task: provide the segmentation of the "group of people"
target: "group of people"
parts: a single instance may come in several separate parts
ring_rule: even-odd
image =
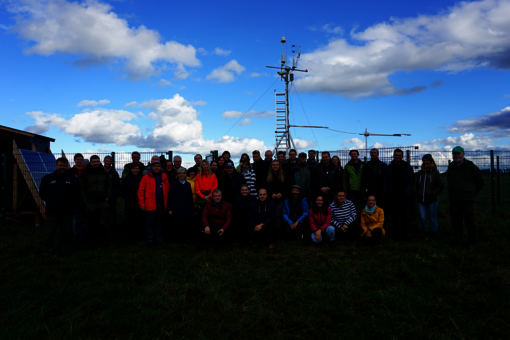
[[[227,240],[238,240],[254,246],[262,242],[272,247],[278,239],[302,239],[317,243],[328,241],[333,245],[339,238],[355,239],[369,245],[379,245],[386,234],[401,240],[407,240],[408,222],[417,202],[425,237],[437,238],[437,215],[438,197],[443,189],[443,181],[432,156],[428,154],[423,156],[421,169],[417,172],[403,159],[403,150],[394,149],[393,160],[389,165],[379,159],[379,151],[375,148],[370,151],[370,161],[361,162],[358,150],[350,150],[350,161],[343,166],[337,157],[324,150],[319,161],[314,150],[298,153],[293,148],[288,155],[281,151],[274,157],[272,151],[267,150],[262,158],[258,150],[253,151],[251,160],[249,154],[243,154],[236,166],[228,150],[211,163],[198,154],[194,157],[195,165],[186,170],[179,155],[168,161],[155,155],[146,167],[140,160],[140,152],[132,152],[132,162],[125,165],[121,177],[115,170],[110,156],[105,157],[102,164],[97,154],[85,165],[83,154],[75,154],[72,169],[65,158],[57,159],[55,172],[43,177],[40,188],[40,196],[46,203],[46,234],[43,250],[44,256],[53,254],[55,234],[60,229],[60,253],[69,254],[73,227],[77,240],[88,240],[90,247],[96,247],[99,239],[107,237],[116,243],[119,233],[116,220],[117,199],[123,196],[125,207],[125,231],[134,243],[144,239],[150,247],[166,242],[187,242],[201,238],[205,240],[207,248]],[[463,245],[463,224],[468,230],[468,247],[474,248],[476,240],[476,219],[475,196],[483,188],[483,179],[479,168],[464,157],[464,149],[458,145],[452,151],[453,160],[447,171],[451,218],[457,245]],[[391,224],[385,221],[385,212],[391,217]]]

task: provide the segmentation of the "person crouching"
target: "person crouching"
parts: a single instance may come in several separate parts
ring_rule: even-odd
[[[284,237],[288,239],[302,239],[304,235],[308,235],[309,229],[308,222],[309,206],[306,198],[302,197],[301,192],[301,188],[297,185],[293,185],[291,188],[291,194],[289,198],[284,201],[282,213],[284,224],[283,233],[284,231]]]
[[[224,234],[232,222],[232,217],[230,204],[222,200],[222,192],[218,189],[214,189],[212,192],[212,200],[208,200],[202,213],[202,221],[204,228],[207,250],[209,250],[212,245],[218,242],[223,242],[225,238]]]

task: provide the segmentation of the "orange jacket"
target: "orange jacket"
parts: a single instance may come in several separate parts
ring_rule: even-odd
[[[206,190],[210,190],[211,192],[210,197],[212,197],[212,192],[213,190],[218,188],[218,184],[216,176],[213,172],[211,177],[205,176],[207,175],[200,176],[200,174],[197,174],[195,178],[195,189],[196,193],[200,198],[204,198],[204,195],[199,191]]]
[[[139,185],[138,194],[138,203],[140,207],[145,207],[145,211],[152,211],[156,210],[156,180],[151,172],[149,172],[143,176]],[[164,204],[165,210],[167,206],[167,198],[170,186],[167,175],[164,173],[162,173],[162,184],[163,190]]]
[[[364,207],[361,214],[361,219],[362,237],[366,233],[369,228],[371,231],[375,228],[381,228],[383,237],[385,235],[384,224],[384,212],[382,208],[377,207],[375,211],[372,215],[367,214]]]

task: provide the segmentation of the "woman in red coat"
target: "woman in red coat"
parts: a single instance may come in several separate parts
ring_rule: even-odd
[[[197,197],[196,203],[196,207],[200,210],[202,210],[206,202],[211,199],[212,191],[218,188],[218,183],[216,175],[211,171],[208,160],[203,160],[199,168],[199,172],[195,178],[195,189]]]
[[[328,206],[324,204],[324,197],[319,195],[316,199],[313,205],[312,209],[310,209],[308,217],[311,231],[311,237],[314,243],[320,243],[323,239],[326,236],[329,241],[333,241],[335,234],[335,230],[331,223],[331,217],[332,215],[331,210]]]

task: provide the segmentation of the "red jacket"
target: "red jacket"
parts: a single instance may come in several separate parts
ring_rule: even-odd
[[[309,219],[310,229],[313,233],[320,229],[323,233],[327,228],[327,227],[331,225],[331,219],[332,215],[331,210],[328,206],[327,211],[328,211],[327,215],[325,215],[321,212],[316,213],[315,215],[312,209],[310,209],[308,217]]]
[[[200,198],[204,198],[204,195],[199,191],[206,190],[210,190],[211,192],[210,196],[212,199],[212,192],[213,190],[218,188],[218,184],[216,176],[214,173],[210,173],[212,174],[211,178],[205,175],[201,176],[198,173],[195,178],[195,189],[196,193]]]
[[[85,169],[85,165],[80,171],[75,164],[71,169],[68,170],[68,173],[72,174],[74,176],[78,179],[80,179],[81,175]]]
[[[145,211],[153,211],[157,209],[156,204],[156,180],[151,172],[149,172],[143,176],[140,182],[137,197],[138,195],[138,203],[140,207],[145,207]],[[167,198],[170,187],[167,175],[165,173],[161,173],[163,190],[164,204],[165,210],[167,206]]]
[[[202,215],[202,222],[204,227],[208,226],[212,229],[222,229],[226,231],[232,222],[232,218],[230,204],[222,200],[219,206],[215,206],[213,201],[211,198],[205,205]]]

